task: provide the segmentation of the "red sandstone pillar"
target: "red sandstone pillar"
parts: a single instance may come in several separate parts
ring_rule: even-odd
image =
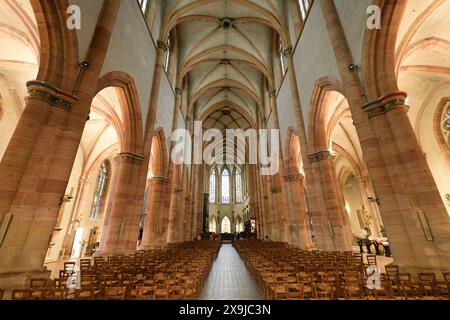
[[[329,151],[322,151],[309,156],[312,171],[314,171],[314,191],[309,195],[314,198],[312,202],[313,222],[313,226],[315,233],[316,245],[318,249],[324,250],[347,251],[352,249],[352,234],[347,213],[346,213],[344,201],[338,189],[337,180],[334,165],[334,158]],[[320,214],[315,213],[320,212]]]
[[[373,102],[365,104],[364,96],[360,86],[357,73],[348,70],[353,61],[337,11],[333,1],[321,0],[320,3],[345,89],[345,94],[349,103],[367,167],[380,201],[380,210],[396,264],[406,271],[415,272],[422,270],[443,270],[448,269],[450,253],[449,219],[430,172],[406,114],[405,93],[394,92]]]
[[[141,247],[145,249],[149,249],[155,247],[166,245],[167,233],[168,213],[163,211],[164,205],[165,195],[167,191],[168,179],[164,177],[153,177],[150,181],[150,185],[149,189],[151,194],[148,205],[148,214],[145,221],[143,236]]]
[[[114,198],[112,204],[111,211],[108,218],[108,224],[103,247],[103,251],[96,255],[107,255],[131,252],[136,250],[139,233],[139,227],[141,208],[141,200],[137,195],[137,191],[139,180],[139,176],[141,169],[142,157],[130,154],[120,154],[117,159],[120,162],[117,180],[114,194],[110,195]]]
[[[290,175],[284,176],[290,213],[287,219],[288,230],[290,237],[290,243],[303,249],[311,249],[313,246],[310,231],[308,217],[306,212],[305,195],[303,185],[304,177],[300,174],[292,174]]]
[[[24,117],[20,120],[0,165],[0,175],[2,182],[0,189],[0,219],[7,212],[12,214],[13,218],[0,250],[0,272],[2,278],[17,278],[12,282],[25,282],[28,274],[41,273],[45,256],[55,223],[61,200],[64,194],[78,148],[107,50],[120,5],[120,0],[111,0],[104,3],[86,58],[89,63],[89,68],[81,70],[79,77],[80,86],[75,88],[77,97],[62,91],[49,83],[34,81],[28,83],[29,99],[24,112]]]

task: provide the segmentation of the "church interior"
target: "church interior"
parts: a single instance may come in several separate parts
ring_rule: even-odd
[[[450,300],[450,27],[450,0],[0,0],[0,300]],[[231,132],[244,133],[241,145],[225,143],[216,137]],[[182,133],[181,141],[173,138],[175,132]],[[273,162],[262,162],[271,153]],[[275,164],[275,171],[268,174],[270,164]]]

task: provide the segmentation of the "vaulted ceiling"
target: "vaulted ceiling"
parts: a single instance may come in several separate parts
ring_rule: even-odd
[[[285,29],[283,16],[285,1],[277,0],[256,1],[242,0],[186,0],[182,1],[172,1],[167,12],[167,22],[162,34],[176,33],[178,51],[178,73],[177,86],[188,82],[188,91],[190,98],[189,110],[196,116],[208,111],[213,106],[226,102],[223,107],[227,109],[227,103],[240,107],[235,112],[244,111],[252,116],[255,124],[259,110],[264,110],[264,88],[274,89],[273,60],[272,62],[274,40],[278,38],[279,32]],[[217,119],[217,112],[210,116]],[[281,39],[286,39],[283,31]]]
[[[265,104],[264,93],[276,89],[274,84],[273,55],[275,43],[281,40],[284,46],[288,46],[284,18],[285,0],[173,0],[168,6],[165,26],[162,31],[163,36],[176,35],[178,54],[178,69],[177,86],[186,88],[189,96],[188,114],[198,120],[202,120],[204,129],[217,128],[223,132],[227,129],[242,129],[255,128],[264,116]]]

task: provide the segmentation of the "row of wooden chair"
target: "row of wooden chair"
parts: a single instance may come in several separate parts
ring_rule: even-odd
[[[365,260],[360,253],[342,252],[344,253],[332,252],[304,251],[287,246],[283,243],[268,243],[256,240],[247,240],[234,243],[235,247],[267,299],[285,299],[289,300],[306,299],[426,299],[445,299],[450,298],[450,273],[443,273],[443,280],[437,280],[435,273],[419,273],[417,279],[413,279],[412,275],[408,273],[400,273],[398,266],[386,266],[386,273],[380,275],[379,281],[369,288],[368,279],[374,279],[371,274],[367,274],[366,266],[378,264],[375,257],[369,255]]]
[[[57,279],[31,279],[27,289],[13,289],[11,299],[18,300],[38,299],[43,300],[59,300],[72,299],[81,300],[104,299],[108,300],[143,299],[147,300],[198,299],[202,287],[217,256],[220,246],[219,241],[193,241],[152,250],[140,251],[130,255],[121,255],[106,257],[95,257],[91,259],[81,259],[78,272],[75,262],[66,262]]]

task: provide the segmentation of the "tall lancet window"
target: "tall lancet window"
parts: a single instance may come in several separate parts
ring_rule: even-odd
[[[228,169],[225,168],[222,172],[222,176],[221,177],[222,179],[221,184],[222,182],[221,189],[221,202],[224,204],[229,204],[230,202],[230,175]]]
[[[280,61],[281,69],[283,77],[285,76],[286,72],[286,62],[284,52],[283,44],[280,40],[279,48],[280,54]]]
[[[109,164],[107,161],[103,161],[101,165],[99,170],[96,190],[94,196],[93,202],[90,214],[90,218],[94,220],[98,217],[103,207],[106,196],[106,192],[108,180],[109,172]]]
[[[309,0],[298,0],[300,8],[301,15],[303,20],[305,20],[307,14],[309,10]]]
[[[138,2],[140,6],[143,13],[145,14],[147,10],[148,0],[138,0]]]
[[[210,203],[215,203],[216,201],[216,173],[214,169],[210,175],[209,188],[210,193],[209,196]]]
[[[243,199],[242,190],[242,178],[240,172],[237,170],[236,169],[235,176],[235,181],[236,199],[236,203],[242,203]]]

